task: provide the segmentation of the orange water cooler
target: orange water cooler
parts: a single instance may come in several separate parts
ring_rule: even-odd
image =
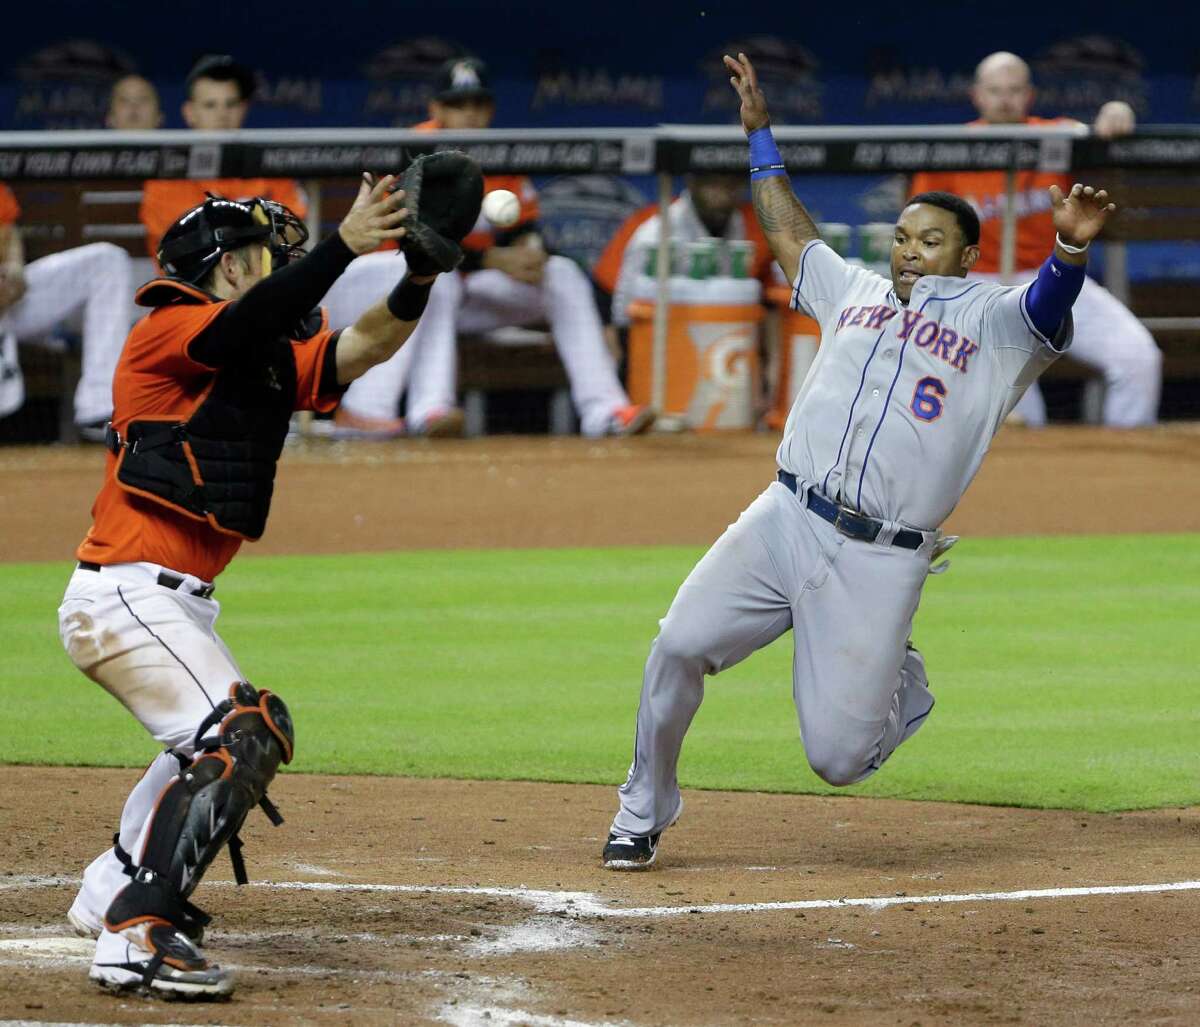
[[[747,429],[754,427],[758,368],[758,338],[764,310],[761,304],[761,285],[756,279],[671,277],[670,281],[665,398],[661,416],[678,418],[685,427],[695,430]],[[644,286],[629,307],[630,318],[628,390],[632,403],[651,403],[653,394],[653,329],[655,302],[648,295],[654,283],[646,277]]]

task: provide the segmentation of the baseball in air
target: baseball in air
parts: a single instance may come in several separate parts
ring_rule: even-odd
[[[482,211],[487,220],[497,228],[506,228],[516,224],[520,216],[520,203],[518,198],[512,191],[499,189],[488,192],[483,198]]]

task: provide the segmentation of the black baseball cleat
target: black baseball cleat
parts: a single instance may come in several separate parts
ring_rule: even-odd
[[[631,836],[610,832],[602,854],[603,868],[619,871],[645,870],[652,866],[656,858],[658,846],[662,831],[646,836]],[[684,804],[682,796],[680,796],[674,813],[666,827],[674,826],[682,815]]]
[[[610,833],[602,854],[603,864],[606,869],[627,871],[648,869],[654,863],[661,834],[661,832],[646,836],[626,836]]]

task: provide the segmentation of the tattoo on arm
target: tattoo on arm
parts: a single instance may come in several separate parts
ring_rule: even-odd
[[[777,175],[752,181],[752,197],[755,214],[763,231],[768,237],[773,234],[784,235],[801,245],[821,237],[818,229],[804,206],[793,192],[788,178],[783,175]]]

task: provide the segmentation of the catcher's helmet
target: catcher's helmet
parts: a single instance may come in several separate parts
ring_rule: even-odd
[[[156,256],[159,264],[168,277],[196,285],[205,278],[223,254],[258,242],[264,247],[263,268],[265,275],[304,255],[303,245],[309,236],[306,226],[289,208],[275,201],[258,197],[242,200],[230,200],[210,194],[204,202],[188,211],[175,221],[162,237]]]

